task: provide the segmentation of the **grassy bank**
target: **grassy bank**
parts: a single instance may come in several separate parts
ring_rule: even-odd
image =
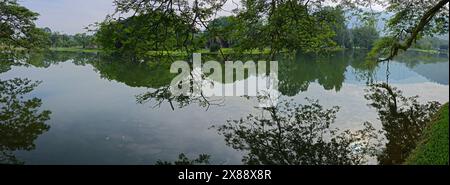
[[[84,48],[50,48],[51,51],[55,51],[70,52],[79,52],[94,53],[102,51],[98,49]]]
[[[423,53],[432,54],[436,54],[445,53],[445,51],[433,50],[420,49],[416,48],[411,48],[407,50],[410,51],[419,52]]]
[[[423,140],[419,143],[417,147],[411,154],[406,161],[406,164],[419,165],[449,165],[449,112],[448,108],[449,104],[447,102],[441,109],[433,120],[428,126],[425,131]]]
[[[102,50],[100,49],[78,48],[50,48],[51,51],[72,52],[84,52],[91,53],[102,52]],[[172,55],[170,56],[184,56],[188,55],[186,52],[182,51],[149,51],[146,54],[149,56]],[[231,48],[222,48],[221,50],[212,52],[207,49],[201,49],[197,51],[196,52],[196,53],[207,54],[222,54],[227,55],[234,54],[237,52]],[[266,55],[270,54],[271,50],[268,48],[262,49],[264,50],[255,49],[242,52],[242,54],[261,54]],[[343,48],[331,48],[326,50],[328,52],[334,52],[346,50]],[[287,52],[287,50],[283,50],[280,52]]]
[[[72,52],[86,52],[90,53],[101,52],[103,51],[100,49],[79,48],[78,48],[50,48],[51,51]],[[148,50],[147,55],[152,56],[166,55],[179,56],[183,56],[187,55],[187,53],[183,51],[149,51]],[[265,49],[261,51],[254,49],[256,50],[242,52],[245,54],[268,54],[270,53],[270,49]],[[196,53],[207,54],[220,54],[221,52],[219,51],[212,52],[206,49],[202,49],[197,51],[196,52]],[[222,48],[222,52],[224,54],[234,54],[235,52],[233,49],[229,48]]]

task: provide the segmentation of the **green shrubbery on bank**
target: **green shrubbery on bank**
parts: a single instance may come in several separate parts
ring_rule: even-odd
[[[425,131],[424,136],[422,140],[408,158],[405,164],[420,165],[449,165],[449,112],[448,108],[449,104],[448,103],[443,106],[434,119],[430,124]]]
[[[84,52],[91,53],[100,52],[104,51],[102,49],[90,48],[78,48],[74,47],[68,48],[63,48],[57,47],[59,48],[50,48],[51,51],[72,52]],[[148,51],[146,54],[149,56],[167,55],[176,56],[183,56],[187,55],[187,52],[181,51]],[[232,54],[236,53],[233,49],[229,48],[222,48],[221,51],[216,51],[212,52],[206,49],[197,50],[196,52],[198,53],[207,54],[218,54],[222,53],[226,55],[228,54]],[[270,49],[259,50],[255,49],[254,50],[248,51],[243,52],[243,54],[268,54],[270,53]]]
[[[78,48],[72,47],[68,48],[62,47],[58,47],[56,48],[50,48],[50,50],[54,51],[71,52],[77,52],[94,53],[102,51],[100,49],[90,48]]]

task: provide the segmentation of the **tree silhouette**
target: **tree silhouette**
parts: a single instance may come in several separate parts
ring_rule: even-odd
[[[364,123],[364,129],[353,132],[349,130],[343,131],[330,127],[334,122],[339,108],[324,109],[318,101],[308,100],[310,104],[299,105],[286,100],[281,102],[275,106],[266,108],[262,108],[262,115],[258,116],[251,114],[246,117],[239,120],[229,120],[226,124],[212,127],[217,128],[218,132],[225,137],[226,144],[238,150],[247,152],[243,159],[243,163],[253,165],[257,164],[272,165],[339,165],[362,164],[367,162],[368,158],[374,154],[377,146],[377,135],[374,128],[368,123]]]
[[[44,123],[50,119],[51,112],[47,110],[43,111],[38,110],[42,103],[40,99],[36,98],[28,99],[29,100],[24,99],[24,95],[30,93],[33,89],[39,85],[39,82],[33,82],[27,79],[14,78],[16,79],[2,81],[0,80],[0,155],[0,163],[13,164],[19,164],[23,163],[14,156],[14,151],[23,150],[29,151],[35,148],[34,140],[43,133],[49,130],[49,126]]]
[[[183,153],[181,153],[176,161],[172,162],[158,160],[156,163],[156,165],[209,165],[210,155],[205,154],[201,154],[197,157],[199,158],[191,159],[190,159]]]
[[[404,97],[400,90],[385,83],[378,84],[374,84],[367,90],[366,99],[371,101],[370,106],[376,109],[383,128],[384,134],[387,140],[387,142],[381,154],[378,155],[379,164],[402,164],[414,148],[421,137],[424,129],[431,120],[432,116],[437,112],[440,106],[439,102],[429,102],[425,104],[420,104],[418,101],[418,96],[408,97]]]

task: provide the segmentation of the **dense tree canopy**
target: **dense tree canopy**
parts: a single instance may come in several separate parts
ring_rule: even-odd
[[[267,47],[271,48],[271,53],[275,54],[283,49],[309,51],[319,51],[334,44],[331,39],[334,35],[330,25],[330,17],[322,9],[315,1],[311,1],[309,5],[307,1],[261,1],[247,0],[242,2],[244,8],[238,12],[238,17],[241,21],[240,34],[241,43],[239,47],[243,49],[259,49]]]
[[[353,39],[353,45],[358,47],[370,49],[374,46],[373,45],[378,38],[379,38],[379,34],[375,27],[372,25],[365,25],[354,28],[350,31],[352,31]]]
[[[207,47],[213,47],[218,45],[222,47],[231,47],[239,51],[270,48],[272,56],[282,50],[296,51],[317,52],[336,45],[333,39],[337,31],[341,31],[343,22],[342,17],[342,12],[337,11],[333,8],[321,5],[321,1],[262,1],[246,0],[242,1],[243,8],[236,10],[233,16],[214,19],[215,15],[222,7],[225,2],[224,0],[210,1],[183,1],[161,0],[143,1],[115,0],[117,14],[133,14],[129,18],[123,18],[112,15],[104,22],[99,24],[97,39],[99,45],[108,50],[124,52],[128,50],[138,55],[150,50],[185,50],[190,51],[204,47],[205,41],[201,35],[206,33]],[[339,12],[341,20],[334,19]],[[340,27],[336,26],[339,20]]]
[[[234,16],[223,16],[225,17],[220,17],[213,20],[209,23],[207,28],[208,28],[205,33],[205,37],[207,38],[207,47],[211,49],[213,51],[218,50],[214,48],[225,48],[234,47],[237,43],[239,40],[239,38],[237,38],[237,29],[238,21],[236,17]]]
[[[217,17],[218,12],[222,11],[227,0],[115,0],[114,5],[117,10],[104,21],[98,24],[95,40],[98,45],[105,50],[137,56],[145,56],[148,51],[183,51],[192,52],[206,47],[213,51],[226,47],[230,47],[239,52],[258,49],[269,49],[272,58],[281,51],[289,51],[318,52],[339,46],[347,48],[358,47],[373,49],[370,55],[375,58],[391,59],[401,51],[416,45],[416,41],[425,36],[448,33],[448,0],[430,0],[426,1],[416,0],[399,1],[395,0],[375,0],[371,1],[355,0],[331,0],[332,4],[319,0],[241,0],[240,5],[232,11],[232,16],[226,17]],[[0,5],[0,46],[31,48],[46,47],[50,42],[53,47],[95,47],[93,40],[88,34],[78,34],[73,36],[51,32],[50,29],[37,29],[34,22],[37,18],[37,14],[18,4],[16,0],[1,0]],[[365,25],[350,29],[345,25],[348,18],[347,12],[355,12],[362,16],[374,16],[373,6],[381,6],[386,13],[392,15],[386,23],[383,38],[378,39],[378,32],[373,25]],[[361,20],[373,20],[366,17]]]
[[[130,53],[139,56],[145,55],[146,51],[159,51],[180,50],[193,51],[199,49],[198,39],[199,27],[206,25],[205,20],[210,18],[213,12],[217,12],[218,8],[221,7],[223,2],[219,1],[210,1],[203,0],[190,3],[185,0],[176,1],[168,0],[154,0],[150,1],[144,0],[133,1],[125,0],[116,0],[114,3],[116,7],[116,13],[121,14],[132,14],[126,18],[111,15],[105,22],[99,24],[97,35],[97,41],[101,47],[109,51],[116,51],[122,53]]]
[[[195,35],[189,35],[196,32],[196,28],[189,25],[179,16],[174,13],[170,13],[157,10],[144,14],[132,16],[128,18],[108,21],[101,24],[97,34],[97,41],[105,50],[114,51],[118,51],[121,53],[141,55],[148,51],[164,51],[182,49],[185,47],[195,47],[195,43],[192,42]]]
[[[85,33],[78,33],[74,35],[71,35],[57,32],[53,32],[48,28],[43,28],[50,34],[49,38],[51,45],[51,47],[75,47],[88,48],[92,48],[96,47],[94,42],[94,38],[92,35],[88,35]]]
[[[31,11],[24,7],[19,5],[16,0],[2,0],[0,3],[0,46],[14,47],[31,48],[38,48],[47,47],[49,43],[47,38],[49,37],[44,30],[37,28],[34,22],[37,18],[39,14]]]
[[[386,11],[395,14],[387,21],[386,36],[378,41],[377,42],[371,54],[373,56],[383,56],[388,60],[394,57],[401,51],[405,51],[413,45],[418,40],[424,36],[433,36],[437,34],[446,34],[449,30],[448,23],[449,5],[449,0],[429,0],[425,1],[421,0],[407,0],[403,1],[393,0],[379,0],[374,3],[385,5]]]
[[[420,36],[444,33],[448,31],[448,0],[433,0],[429,1],[411,0],[403,2],[392,0],[377,0],[373,1],[351,0],[332,0],[337,6],[333,7],[321,0],[242,0],[239,7],[233,10],[233,16],[215,19],[217,12],[221,10],[227,0],[196,0],[192,1],[182,0],[115,0],[116,14],[110,16],[108,20],[100,24],[98,39],[100,45],[107,49],[131,51],[135,53],[141,53],[151,50],[185,50],[192,51],[202,47],[205,41],[201,34],[206,33],[206,45],[216,51],[218,47],[231,47],[237,51],[269,48],[272,56],[282,50],[293,51],[318,52],[336,46],[373,48],[372,55],[379,57],[388,54],[387,59],[391,58],[397,54],[399,50],[407,50]],[[378,32],[373,25],[365,26],[360,26],[352,30],[346,29],[344,12],[348,10],[358,12],[364,16],[373,16],[372,7],[376,5],[383,6],[386,12],[394,15],[387,23],[386,36],[373,44],[378,37]],[[123,14],[132,14],[126,19],[119,16]],[[369,8],[371,13],[363,10]]]

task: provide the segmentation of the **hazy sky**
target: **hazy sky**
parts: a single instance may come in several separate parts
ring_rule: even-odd
[[[114,13],[113,0],[17,0],[20,4],[40,14],[39,18],[37,22],[38,27],[48,27],[55,31],[71,34],[87,32],[84,28],[93,23],[102,21],[109,14]],[[226,11],[220,11],[216,17],[226,15],[230,15],[230,10],[237,8],[240,1],[238,0],[228,0],[226,4],[222,7]]]
[[[40,14],[37,24],[38,27],[48,27],[52,29],[52,31],[57,31],[70,34],[81,33],[87,31],[83,29],[93,23],[102,21],[109,14],[114,13],[113,0],[18,0],[19,3],[33,11]],[[230,15],[232,10],[236,8],[240,5],[240,0],[228,0],[224,6],[222,11],[219,11],[216,17]]]
[[[87,31],[84,28],[90,24],[104,20],[105,16],[114,12],[113,0],[19,0],[18,2],[31,10],[40,14],[39,18],[37,22],[37,26],[42,27],[48,27],[55,31],[71,34],[80,33]],[[230,1],[226,2],[225,9],[231,9],[237,6]],[[226,12],[222,12],[218,16],[230,14]],[[239,2],[238,0],[234,0],[235,2]]]
[[[70,34],[85,32],[84,28],[90,24],[101,21],[104,19],[107,14],[113,13],[114,9],[112,2],[114,0],[19,0],[18,2],[22,5],[40,14],[37,24],[40,27],[49,27],[54,31],[58,31]]]

